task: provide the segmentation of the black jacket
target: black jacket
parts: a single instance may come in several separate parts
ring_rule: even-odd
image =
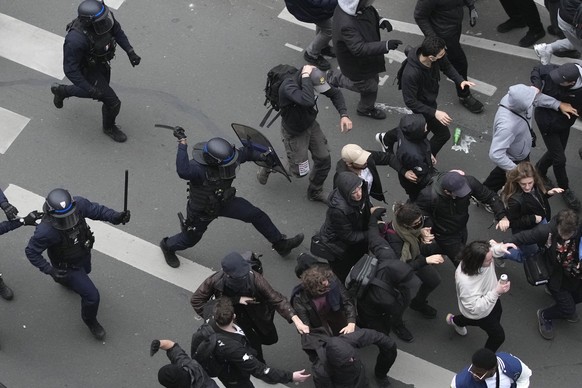
[[[535,192],[526,193],[522,191],[518,192],[510,197],[507,201],[506,212],[513,234],[518,233],[523,230],[531,229],[536,226],[535,216],[538,215],[549,221],[551,218],[551,210],[547,194],[541,194],[537,188]]]
[[[423,115],[427,121],[435,116],[437,105],[437,98],[439,90],[440,76],[441,71],[457,85],[464,81],[462,77],[454,68],[449,61],[447,55],[433,63],[430,69],[419,61],[420,47],[410,50],[407,59],[407,63],[403,70],[401,82],[403,99],[407,107],[415,113],[419,113]]]
[[[176,343],[171,349],[167,350],[166,354],[171,363],[184,369],[189,373],[191,382],[191,388],[218,388],[218,386],[212,378],[211,379],[199,363],[194,360]]]
[[[417,24],[425,36],[437,36],[441,37],[460,36],[462,28],[462,24],[464,13],[464,5],[470,8],[474,7],[475,0],[418,0],[414,12],[414,17]]]
[[[384,54],[388,52],[386,42],[381,40],[379,28],[379,22],[380,18],[375,8],[371,6],[361,9],[347,8],[346,2],[354,5],[354,1],[339,0],[333,16],[333,33],[332,38],[341,72],[352,81],[364,80],[376,77],[378,73],[386,71],[385,66]],[[347,12],[342,7],[346,7]]]
[[[381,165],[390,165],[391,163],[392,156],[383,152],[368,150],[371,154],[367,160],[367,167],[372,175],[373,180],[370,192],[370,196],[375,199],[380,201],[385,202],[385,198],[379,173],[378,172],[376,166]],[[344,160],[340,159],[336,165],[336,171],[334,177],[334,183],[333,187],[337,188],[337,180],[339,173],[349,171],[350,171]]]
[[[563,87],[553,81],[550,76],[550,72],[560,66],[551,64],[538,66],[532,70],[530,78],[533,86],[536,86],[541,92],[562,102],[569,103],[576,109],[582,111],[582,87],[578,86],[576,89]],[[536,107],[534,113],[535,120],[542,134],[562,132],[568,130],[573,125],[577,118],[574,114],[569,118],[558,110],[541,107]]]
[[[279,369],[267,366],[256,358],[256,352],[250,345],[249,341],[244,335],[228,332],[221,329],[213,322],[213,328],[217,335],[217,344],[214,351],[215,359],[219,362],[224,363],[225,367],[220,368],[221,371],[218,377],[222,382],[242,382],[249,381],[251,375],[270,384],[281,383],[285,384],[292,381],[292,372]]]
[[[331,338],[324,333],[317,331],[302,336],[302,347],[309,354],[312,361],[312,369],[315,386],[319,388],[366,388],[370,386],[366,375],[365,367],[357,350],[372,345],[378,346],[379,352],[374,370],[383,373],[389,370],[396,356],[396,346],[394,342],[389,336],[374,330],[357,328],[353,333]]]
[[[294,17],[303,22],[314,23],[329,19],[333,16],[334,11],[337,5],[337,0],[285,0],[286,8]]]
[[[502,219],[505,215],[504,207],[498,195],[483,185],[475,178],[469,175],[465,175],[466,180],[472,191],[467,196],[460,198],[453,198],[444,193],[441,183],[444,172],[433,177],[432,183],[423,189],[415,202],[425,214],[430,217],[434,234],[437,235],[454,235],[465,230],[469,217],[470,198],[473,196],[480,202],[490,205],[494,212],[496,221]]]
[[[579,6],[582,4],[582,0],[560,0],[559,12],[559,16],[566,22],[573,25],[573,19]]]
[[[70,29],[65,37],[63,51],[64,49],[64,57],[63,64],[64,72],[68,79],[75,85],[86,91],[93,87],[86,78],[84,73],[87,68],[87,59],[90,53],[91,48],[91,44],[89,40],[83,33],[74,29]],[[115,20],[112,30],[112,34],[115,40],[124,51],[128,52],[133,49],[119,23]]]
[[[578,270],[578,276],[572,276],[569,271],[572,266],[577,266],[579,262],[578,259],[578,250],[582,231],[580,228],[573,238],[574,249],[573,261],[568,263],[559,261],[556,252],[556,245],[558,241],[563,242],[558,232],[556,219],[555,217],[548,224],[540,224],[533,228],[513,235],[513,236],[506,241],[518,245],[536,244],[545,249],[546,256],[551,266],[551,273],[548,286],[551,290],[556,291],[563,289],[566,290],[573,290],[580,286],[582,276]]]
[[[302,77],[299,71],[296,76],[288,78],[281,83],[279,90],[279,100],[281,109],[282,127],[291,134],[300,134],[312,126],[316,119],[318,111],[316,104],[317,100],[314,89],[313,82],[310,77]],[[329,85],[331,88],[322,94],[330,99],[340,115],[347,115],[347,110],[344,98],[339,88]]]
[[[366,183],[354,173],[342,172],[334,181],[337,186],[329,196],[327,213],[325,221],[320,230],[320,236],[323,241],[329,245],[335,245],[338,251],[345,251],[349,246],[367,242],[367,231],[371,205],[368,197]],[[362,199],[359,203],[355,203],[351,198],[351,192],[362,183]]]

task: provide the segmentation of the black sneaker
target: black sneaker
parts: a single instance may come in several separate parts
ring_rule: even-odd
[[[51,91],[54,96],[53,101],[54,104],[57,109],[59,109],[63,108],[63,102],[66,97],[64,87],[66,86],[57,83],[53,83],[51,87]]]
[[[542,337],[547,340],[551,340],[554,338],[554,334],[553,323],[551,320],[547,320],[543,317],[543,313],[542,309],[538,309],[537,311],[538,329]]]
[[[320,51],[321,55],[333,58],[336,58],[336,55],[334,47],[329,45],[327,46]]]
[[[314,57],[310,55],[306,50],[304,53],[304,60],[310,64],[315,66],[321,70],[325,71],[330,69],[331,68],[331,64],[321,55],[317,56],[319,57]]]
[[[163,239],[162,239],[159,245],[164,255],[166,263],[171,267],[173,268],[177,268],[180,266],[180,262],[175,252],[176,251],[172,251],[168,248],[166,243],[167,237]]]
[[[11,288],[6,285],[1,277],[0,278],[0,297],[1,297],[6,300],[12,300],[14,296],[14,294]]]
[[[374,108],[370,110],[365,112],[357,111],[357,114],[361,116],[369,117],[377,120],[381,120],[386,119],[386,113],[381,110],[377,108]]]
[[[472,113],[476,113],[474,114],[481,113],[484,109],[484,107],[482,103],[475,98],[470,94],[466,97],[459,97],[459,100],[464,107]]]
[[[300,233],[295,236],[289,239],[288,240],[284,234],[283,238],[272,245],[272,248],[277,251],[278,254],[282,256],[287,256],[293,249],[297,247],[302,243],[304,239],[304,234]]]
[[[502,23],[497,26],[497,32],[501,33],[505,33],[518,28],[523,28],[527,26],[525,22],[526,21],[520,20],[510,19]]]
[[[574,50],[565,50],[561,51],[553,52],[553,55],[557,57],[565,58],[580,59],[582,54],[578,51],[573,49]]]
[[[110,128],[105,128],[104,127],[103,132],[117,142],[125,142],[127,139],[127,135],[126,137],[125,133],[120,130],[121,127],[115,124]]]
[[[375,380],[379,388],[384,388],[391,387],[391,383],[388,376],[386,375],[382,377],[379,377],[375,375]]]
[[[316,202],[321,202],[325,204],[329,203],[328,202],[328,198],[329,194],[328,193],[321,190],[314,191],[308,190],[307,195],[308,200]]]
[[[567,189],[562,193],[562,197],[569,208],[576,211],[580,211],[581,205],[580,201],[575,194],[571,189]]]
[[[93,321],[89,322],[85,322],[87,326],[88,326],[91,333],[96,339],[102,341],[105,337],[106,333],[105,329],[101,326],[97,320],[96,319]]]
[[[565,39],[565,35],[563,33],[560,28],[550,25],[547,28],[548,35],[549,34],[555,36],[556,36],[560,39]]]
[[[437,310],[430,306],[426,301],[423,303],[416,301],[416,299],[413,299],[410,304],[411,309],[421,313],[425,318],[429,319],[433,319],[435,318],[437,314]]]
[[[517,44],[521,47],[529,47],[531,46],[540,39],[544,37],[546,34],[544,30],[543,29],[538,31],[533,31],[529,30],[526,34]]]
[[[414,338],[412,334],[403,324],[391,328],[396,336],[403,341],[404,341],[409,343],[414,341]]]

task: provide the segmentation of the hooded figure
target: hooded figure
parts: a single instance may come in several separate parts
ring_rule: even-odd
[[[353,264],[367,251],[367,231],[371,204],[369,198],[366,182],[352,172],[340,172],[335,181],[336,187],[329,196],[328,208],[325,221],[320,230],[320,238],[333,252],[334,259],[329,259],[331,268],[337,276],[343,282]]]
[[[560,102],[553,98],[540,93],[536,88],[522,84],[510,86],[508,93],[502,98],[494,120],[492,141],[489,152],[489,158],[496,166],[483,183],[488,188],[496,192],[501,189],[506,180],[505,176],[506,172],[516,167],[517,163],[528,159],[532,147],[535,143],[535,134],[532,129],[533,108],[537,106],[558,110]]]

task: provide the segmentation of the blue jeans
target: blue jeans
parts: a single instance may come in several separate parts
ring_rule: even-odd
[[[534,254],[539,250],[539,246],[536,244],[529,244],[520,246],[516,249],[510,248],[509,253],[504,255],[502,259],[508,259],[519,263],[523,263],[525,258]]]

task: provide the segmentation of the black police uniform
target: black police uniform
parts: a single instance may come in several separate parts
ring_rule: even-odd
[[[242,147],[237,149],[222,138],[213,138],[208,142],[195,144],[193,159],[189,161],[186,144],[179,144],[176,159],[177,172],[181,179],[189,180],[189,199],[187,207],[187,219],[181,233],[163,239],[160,244],[169,265],[176,268],[180,265],[179,261],[175,256],[175,251],[187,249],[197,244],[211,222],[220,216],[240,220],[247,223],[251,223],[265,238],[273,244],[273,248],[281,254],[286,254],[293,248],[299,245],[303,239],[302,233],[289,240],[279,231],[266,213],[245,199],[236,196],[236,190],[232,185],[237,167],[247,161],[265,161],[269,157],[250,148]],[[211,142],[223,146],[228,145],[230,155],[214,165],[209,164],[204,159],[210,157],[207,146]]]
[[[126,35],[108,7],[94,0],[85,0],[79,7],[79,17],[68,25],[64,45],[64,73],[74,85],[63,85],[55,84],[50,88],[54,96],[54,103],[57,108],[63,108],[63,99],[68,97],[91,98],[102,102],[102,116],[104,132],[120,143],[126,140],[126,136],[116,125],[115,121],[120,110],[121,102],[110,85],[111,70],[109,62],[114,57],[117,43],[127,53],[133,66],[139,65],[141,59],[135,52]],[[102,24],[96,26],[97,21]]]
[[[40,224],[36,228],[25,250],[26,255],[30,262],[42,272],[53,277],[55,281],[73,290],[81,296],[81,315],[83,320],[91,330],[94,336],[102,338],[105,334],[104,330],[101,337],[93,332],[98,324],[96,317],[100,300],[99,292],[88,275],[91,271],[91,250],[94,240],[93,234],[85,221],[85,217],[95,220],[107,221],[113,224],[120,224],[123,220],[127,223],[128,219],[124,219],[124,212],[117,212],[100,204],[91,202],[85,198],[77,196],[68,205],[72,206],[73,212],[69,213],[71,217],[63,223],[52,215],[52,211],[47,209],[45,203],[45,216]],[[50,264],[41,254],[47,249]]]

